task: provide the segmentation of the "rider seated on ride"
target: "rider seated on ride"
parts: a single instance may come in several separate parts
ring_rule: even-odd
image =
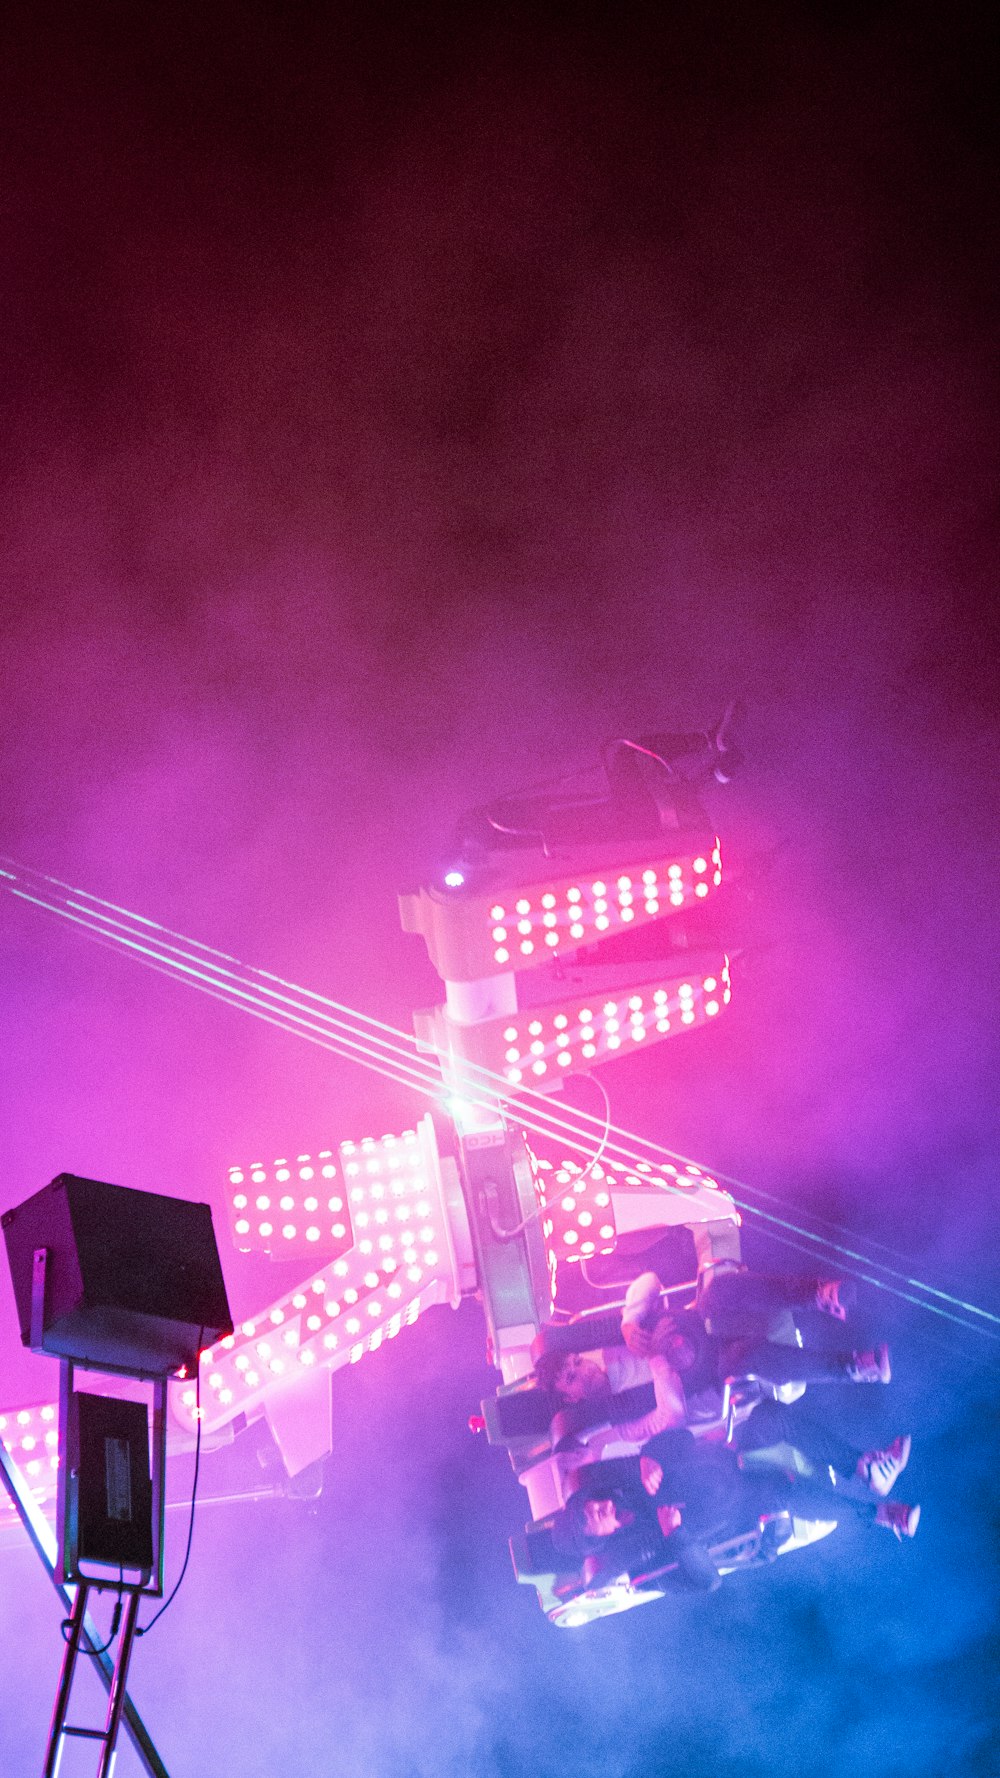
[[[835,1520],[843,1507],[901,1537],[915,1534],[920,1508],[886,1501],[874,1472],[863,1477],[861,1457],[852,1476],[815,1464],[801,1451],[785,1452],[796,1460],[788,1469],[765,1462],[748,1467],[737,1450],[695,1439],[689,1430],[675,1430],[656,1435],[640,1456],[601,1461],[580,1467],[574,1478],[575,1489],[552,1529],[555,1546],[584,1564],[588,1585],[601,1584],[627,1571],[633,1577],[675,1564],[675,1583],[695,1590],[713,1590],[721,1579],[710,1550],[756,1529],[763,1519],[784,1512],[804,1520]],[[785,1433],[782,1407],[769,1403],[779,1418],[771,1433]],[[896,1460],[894,1476],[904,1467],[910,1443]]]
[[[588,1585],[601,1584],[627,1571],[633,1577],[676,1563],[678,1584],[707,1591],[721,1583],[707,1546],[725,1541],[738,1504],[729,1462],[714,1463],[714,1452],[683,1429],[658,1435],[641,1456],[600,1461],[583,1466],[575,1475],[576,1488],[552,1527],[555,1547],[583,1565]]]
[[[551,1351],[541,1354],[534,1367],[537,1381],[562,1408],[581,1403],[593,1404],[596,1410],[608,1398],[651,1381],[655,1397],[655,1407],[638,1418],[577,1433],[577,1444],[594,1455],[606,1450],[615,1455],[633,1454],[658,1432],[685,1425],[685,1399],[679,1378],[666,1358],[656,1352],[645,1358],[631,1354],[623,1347],[611,1347],[598,1354],[573,1351]]]
[[[656,1356],[666,1360],[681,1382],[686,1407],[685,1420],[692,1424],[718,1418],[722,1387],[728,1377],[752,1378],[774,1388],[790,1384],[890,1381],[888,1348],[831,1352],[804,1349],[797,1341],[796,1311],[815,1309],[844,1321],[853,1292],[840,1280],[757,1275],[731,1262],[702,1272],[694,1306],[675,1313],[664,1308],[659,1278],[652,1272],[644,1273],[629,1286],[622,1322],[623,1340],[631,1353],[652,1363]]]
[[[560,1408],[589,1403],[597,1410],[603,1400],[641,1384],[653,1384],[655,1406],[638,1417],[609,1426],[606,1421],[575,1429],[574,1450],[565,1453],[566,1467],[595,1456],[635,1454],[647,1440],[662,1431],[687,1425],[723,1434],[723,1387],[728,1378],[754,1379],[775,1390],[788,1388],[800,1395],[807,1382],[889,1381],[888,1350],[831,1353],[805,1350],[796,1341],[795,1309],[816,1308],[844,1320],[849,1290],[838,1281],[763,1276],[727,1263],[727,1267],[705,1268],[700,1277],[695,1307],[672,1314],[665,1309],[658,1277],[649,1271],[630,1285],[621,1325],[623,1344],[595,1352],[568,1350],[563,1344],[538,1356],[535,1378]],[[753,1397],[735,1417],[748,1414]]]

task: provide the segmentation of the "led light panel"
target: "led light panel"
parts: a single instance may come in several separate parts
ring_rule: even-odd
[[[440,1053],[460,1082],[463,1062],[504,1078],[513,1088],[555,1089],[565,1074],[585,1070],[714,1020],[732,996],[728,959],[721,956],[714,971],[699,970],[587,994],[577,992],[571,999],[534,1006],[469,1026],[453,1020],[441,1006],[417,1015],[414,1024],[421,1045]]]
[[[533,1157],[535,1168],[535,1189],[542,1212],[540,1225],[546,1249],[552,1304],[555,1300],[559,1264],[572,1261],[585,1262],[596,1255],[612,1253],[616,1245],[617,1233],[608,1172],[601,1164],[581,1168],[576,1162],[566,1159],[556,1166]]]
[[[58,1454],[58,1406],[52,1402],[39,1405],[8,1409],[0,1413],[0,1436],[17,1465],[27,1479],[33,1495],[40,1504],[55,1500],[57,1484]],[[0,1498],[0,1527],[21,1522],[5,1489]]]
[[[308,1253],[315,1261],[348,1249],[354,1243],[344,1175],[344,1158],[326,1150],[314,1157],[304,1154],[267,1165],[256,1161],[250,1167],[234,1166],[229,1172],[226,1196],[233,1240],[241,1251],[263,1251],[282,1258]]]
[[[452,1277],[442,1230],[424,1221],[412,1230],[414,1246],[400,1248],[400,1259],[353,1254],[334,1261],[263,1312],[242,1323],[237,1333],[202,1355],[201,1413],[207,1432],[259,1404],[270,1390],[289,1384],[304,1371],[321,1366],[333,1370],[357,1361],[413,1323],[427,1306],[452,1300]],[[182,1422],[194,1427],[197,1396],[193,1382],[172,1385],[173,1408]]]
[[[417,893],[399,897],[403,930],[423,935],[434,968],[444,980],[458,983],[542,967],[554,957],[699,904],[723,881],[719,838],[704,835],[695,843],[685,836],[688,849],[644,858],[629,864],[501,887],[465,894],[424,887]]]
[[[323,1151],[315,1157],[300,1155],[294,1161],[278,1160],[268,1167],[260,1163],[230,1169],[226,1196],[233,1238],[240,1251],[264,1251],[279,1260],[306,1254],[314,1261],[350,1252],[357,1237],[356,1216],[375,1215],[387,1186],[402,1180],[409,1195],[421,1195],[428,1175],[427,1160],[415,1130],[400,1135],[341,1143],[335,1163],[332,1151]]]
[[[554,1289],[559,1264],[586,1261],[599,1254],[609,1254],[615,1250],[619,1230],[615,1199],[621,1209],[631,1195],[642,1194],[647,1212],[651,1211],[646,1195],[652,1190],[670,1194],[671,1209],[676,1209],[679,1196],[707,1190],[722,1192],[717,1180],[692,1163],[654,1165],[641,1161],[633,1168],[611,1160],[586,1166],[568,1158],[555,1163],[532,1156],[535,1172],[535,1190],[542,1213],[541,1224]],[[658,1218],[651,1213],[649,1226],[659,1226]],[[674,1218],[664,1216],[663,1227]]]
[[[426,1117],[418,1130],[340,1145],[337,1171],[345,1234],[336,1238],[337,1250],[314,1274],[202,1355],[201,1414],[208,1430],[256,1404],[270,1389],[286,1385],[309,1368],[355,1362],[412,1323],[423,1309],[440,1302],[458,1303],[461,1292],[460,1267],[440,1174],[436,1166],[432,1121]],[[183,1423],[194,1421],[195,1389],[191,1381],[172,1386],[173,1405]],[[254,1180],[249,1168],[245,1176],[260,1195],[269,1196],[270,1181]],[[268,1234],[269,1251],[283,1259],[293,1243],[279,1247]],[[304,1179],[298,1188],[311,1194],[312,1179]],[[236,1196],[244,1196],[246,1180],[237,1181]]]

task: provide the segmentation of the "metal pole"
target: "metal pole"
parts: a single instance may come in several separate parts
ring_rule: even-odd
[[[156,1596],[162,1595],[164,1584],[165,1509],[166,1503],[166,1437],[167,1415],[167,1378],[160,1377],[153,1380],[153,1394],[151,1430],[152,1535],[153,1539],[153,1586]]]
[[[45,1325],[45,1305],[48,1253],[46,1248],[34,1249],[33,1257],[30,1332],[30,1349],[40,1353],[43,1349]]]
[[[73,1593],[56,1580],[56,1546],[52,1531],[27,1487],[4,1442],[0,1437],[0,1479],[5,1485],[20,1519],[67,1613],[71,1612],[74,1601]],[[127,1732],[150,1778],[170,1778],[137,1709],[126,1694],[123,1707],[123,1716]],[[102,1682],[109,1694],[114,1676],[114,1665],[107,1651],[100,1648],[101,1640],[95,1625],[87,1618],[84,1623],[81,1643],[84,1651],[94,1659],[99,1669]]]
[[[81,1583],[78,1587],[70,1618],[70,1623],[51,1723],[43,1771],[43,1778],[55,1778],[60,1764],[62,1736],[69,1704],[74,1673],[84,1627],[88,1589],[86,1583]]]
[[[70,1434],[74,1389],[74,1362],[63,1358],[60,1363],[59,1432],[59,1464],[57,1474],[57,1519],[58,1559],[56,1578],[63,1583],[75,1581],[77,1575],[79,1515],[78,1510],[79,1472],[79,1438]]]
[[[109,1706],[105,1734],[106,1738],[98,1767],[97,1778],[109,1778],[113,1770],[115,1748],[126,1697],[126,1679],[135,1633],[140,1594],[136,1591],[129,1593],[119,1644],[116,1667],[109,1693]]]

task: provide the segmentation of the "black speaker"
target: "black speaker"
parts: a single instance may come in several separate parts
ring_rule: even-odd
[[[45,1248],[48,1258],[40,1351],[107,1370],[152,1377],[195,1366],[199,1342],[205,1347],[233,1330],[209,1206],[63,1174],[18,1207],[3,1214],[2,1221],[23,1343],[31,1346],[32,1284],[35,1251]]]

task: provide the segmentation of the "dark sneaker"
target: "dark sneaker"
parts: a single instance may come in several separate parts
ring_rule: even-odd
[[[898,1540],[915,1536],[919,1523],[921,1510],[919,1505],[909,1505],[899,1502],[883,1501],[876,1510],[876,1523],[893,1531]]]
[[[865,1453],[859,1460],[857,1468],[858,1476],[866,1482],[873,1494],[885,1499],[908,1462],[912,1443],[910,1435],[904,1435],[896,1438],[890,1446],[883,1450]]]
[[[889,1383],[891,1379],[891,1370],[888,1347],[884,1343],[874,1350],[852,1353],[847,1363],[847,1374],[851,1381],[859,1383]]]

